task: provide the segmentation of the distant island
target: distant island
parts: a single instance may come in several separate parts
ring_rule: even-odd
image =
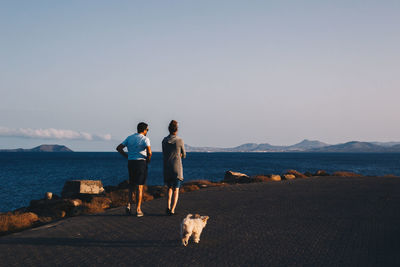
[[[24,149],[20,148],[16,149],[0,149],[0,152],[73,152],[72,150],[67,147],[63,145],[52,145],[44,144],[39,146],[38,146],[31,149]]]
[[[185,145],[187,152],[298,152],[343,153],[400,153],[400,142],[367,142],[353,141],[341,144],[331,145],[315,140],[309,140],[305,139],[299,143],[288,146],[276,146],[266,143],[259,144],[255,143],[249,143],[230,148],[206,147],[193,147],[189,145]]]

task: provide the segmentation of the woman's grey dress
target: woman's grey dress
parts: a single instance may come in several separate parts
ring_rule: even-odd
[[[173,181],[176,179],[183,180],[183,170],[181,157],[185,158],[186,154],[184,146],[184,143],[182,139],[175,135],[169,135],[162,140],[163,161],[163,165],[164,181]]]

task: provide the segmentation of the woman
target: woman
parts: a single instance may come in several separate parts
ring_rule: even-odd
[[[184,147],[184,143],[182,139],[177,136],[178,128],[178,124],[176,120],[172,120],[169,125],[168,129],[170,134],[162,140],[163,162],[164,180],[165,184],[168,188],[168,199],[166,213],[174,216],[179,194],[179,189],[182,183],[183,179],[183,171],[182,162],[181,158],[186,158],[186,153]]]

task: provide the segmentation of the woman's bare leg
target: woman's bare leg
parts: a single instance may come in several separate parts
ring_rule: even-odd
[[[167,207],[170,211],[171,209],[171,202],[173,193],[173,189],[170,187],[168,190],[168,198]]]
[[[175,209],[178,201],[179,193],[179,188],[175,188],[174,191],[174,198],[173,203],[171,209],[171,213],[175,213]],[[172,192],[172,189],[171,190]]]

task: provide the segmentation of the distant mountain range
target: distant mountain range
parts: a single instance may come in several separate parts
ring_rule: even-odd
[[[194,147],[187,145],[185,145],[187,152],[328,152],[353,153],[376,152],[385,153],[396,152],[400,152],[400,142],[363,142],[355,141],[334,145],[327,144],[319,141],[305,139],[299,143],[288,146],[276,146],[265,143],[261,144],[251,143],[244,144],[236,147],[228,148],[206,147]]]
[[[24,149],[20,148],[16,149],[0,149],[0,152],[73,152],[72,150],[67,147],[63,145],[48,145],[44,144],[33,148],[31,149]]]

